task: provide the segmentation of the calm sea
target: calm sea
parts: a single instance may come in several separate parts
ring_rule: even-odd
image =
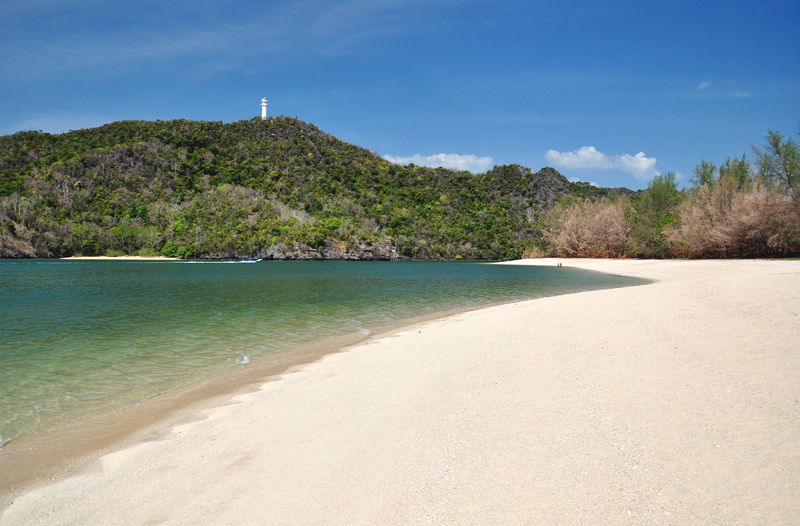
[[[170,261],[4,261],[0,261],[0,435],[7,441],[92,415],[117,410],[178,386],[241,369],[283,353],[291,353],[329,341],[358,340],[413,318],[517,300],[581,291],[640,284],[644,281],[566,268],[498,265],[480,263],[372,262],[263,262],[258,263]]]

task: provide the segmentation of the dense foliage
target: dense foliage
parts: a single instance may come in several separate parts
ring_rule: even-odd
[[[233,258],[255,255],[273,258],[389,259],[394,245],[398,256],[425,259],[496,259],[548,253],[568,256],[717,257],[788,254],[800,250],[800,158],[797,141],[770,130],[762,147],[753,149],[754,163],[744,157],[727,159],[719,167],[705,160],[696,167],[690,188],[680,191],[671,171],[655,178],[644,191],[598,188],[586,183],[572,183],[550,167],[535,173],[519,165],[498,166],[484,174],[392,164],[370,151],[339,140],[298,119],[281,117],[227,123],[186,121],[127,121],[56,135],[31,131],[0,137],[0,257],[35,257],[127,254]]]
[[[229,123],[179,120],[164,122],[127,121],[56,135],[31,131],[0,137],[0,255],[10,257],[124,254],[160,254],[182,257],[226,257],[383,258],[391,256],[390,247],[395,244],[399,255],[417,258],[495,259],[519,257],[540,238],[539,217],[563,195],[595,197],[628,193],[571,183],[552,168],[536,173],[517,165],[497,167],[483,174],[391,164],[374,153],[339,140],[302,121],[285,117]]]

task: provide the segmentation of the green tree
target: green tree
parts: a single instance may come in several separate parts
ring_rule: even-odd
[[[176,257],[181,259],[185,259],[192,256],[192,251],[185,246],[177,245],[172,241],[170,240],[162,247],[161,254],[166,257]]]
[[[741,159],[728,157],[725,162],[719,167],[719,179],[729,178],[734,181],[738,190],[748,189],[753,179],[752,167],[744,154]]]
[[[93,254],[97,239],[97,228],[93,225],[84,224],[74,224],[70,225],[69,231],[72,238],[72,245],[76,252],[82,253],[87,249]]]
[[[711,189],[713,189],[717,182],[717,167],[712,163],[703,159],[700,164],[693,169],[694,177],[690,179],[690,182],[697,188],[707,185]]]
[[[766,144],[761,148],[752,147],[756,157],[756,164],[759,176],[769,183],[779,186],[782,191],[789,195],[797,202],[800,197],[800,149],[797,142],[792,138],[785,139],[781,133],[769,129],[765,138]]]
[[[160,229],[155,226],[144,226],[134,229],[133,233],[136,239],[136,243],[139,247],[156,248],[161,244],[162,236]]]
[[[161,254],[166,257],[174,257],[177,250],[177,247],[174,242],[170,240],[165,243],[161,250]]]
[[[670,246],[664,234],[664,230],[676,221],[675,211],[682,198],[682,194],[677,190],[676,177],[672,171],[656,177],[649,184],[647,189],[635,198],[633,209],[630,213],[632,249],[634,254],[647,257],[662,257],[669,252]]]
[[[135,231],[126,225],[119,225],[110,229],[113,236],[116,247],[122,250],[126,253],[130,253],[135,241]]]

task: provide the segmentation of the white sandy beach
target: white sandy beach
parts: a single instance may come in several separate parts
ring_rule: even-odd
[[[487,308],[415,326],[310,364],[214,410],[208,418],[174,428],[161,440],[142,443],[100,458],[82,473],[20,494],[2,513],[0,524],[475,524],[800,524],[800,261],[697,261],[563,260],[564,265],[658,280],[650,285],[553,297]],[[511,263],[555,265],[555,259]]]
[[[160,256],[138,256],[123,255],[114,257],[104,256],[75,256],[60,258],[66,260],[120,260],[149,261],[172,260],[178,260],[179,258]]]

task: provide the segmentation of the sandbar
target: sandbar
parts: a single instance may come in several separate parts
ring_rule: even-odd
[[[138,256],[123,255],[119,256],[73,256],[61,258],[59,259],[68,260],[117,260],[150,261],[173,260],[178,260],[179,258],[160,256]]]
[[[1,511],[0,525],[25,524],[634,524],[799,524],[800,512],[800,261],[708,261],[560,260],[570,266],[655,280],[647,285],[558,296],[496,306],[419,323],[316,361],[207,411],[203,419],[165,429],[162,436],[100,457],[77,474],[21,492]],[[556,265],[556,260],[527,260],[510,264]]]

